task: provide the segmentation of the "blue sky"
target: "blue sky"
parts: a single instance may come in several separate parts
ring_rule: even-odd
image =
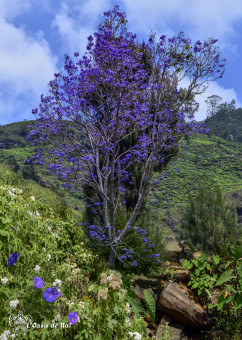
[[[127,12],[128,26],[129,30],[137,34],[139,40],[146,39],[152,30],[156,32],[158,37],[163,34],[172,35],[178,34],[181,30],[193,40],[204,40],[210,37],[217,38],[222,54],[227,60],[225,73],[222,79],[211,84],[206,92],[196,99],[200,104],[200,109],[196,115],[197,121],[206,118],[206,106],[205,101],[208,96],[215,94],[223,98],[223,101],[229,102],[235,98],[238,107],[242,107],[242,0],[236,0],[125,0],[119,1],[105,0],[0,0],[0,125],[27,119],[33,119],[32,109],[38,106],[41,94],[48,92],[48,82],[53,78],[53,74],[63,68],[64,62],[64,54],[72,55],[76,50],[84,54],[88,36],[94,32],[102,19],[102,12],[111,9],[117,3],[121,10]]]

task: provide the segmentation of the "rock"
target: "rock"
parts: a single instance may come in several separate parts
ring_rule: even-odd
[[[170,266],[168,271],[165,275],[164,277],[168,280],[171,279],[174,281],[179,282],[188,282],[190,277],[190,271],[180,266]]]
[[[135,292],[137,296],[135,298],[136,301],[140,302],[144,302],[144,297],[143,290],[140,286],[136,285],[135,284],[134,292]]]
[[[148,323],[152,323],[151,318],[149,314],[148,314],[144,316],[144,318]]]
[[[169,257],[172,259],[178,259],[180,256],[182,252],[182,248],[181,247],[177,241],[173,241],[168,243],[166,249],[168,256]]]
[[[150,293],[153,298],[155,298],[155,294],[152,288],[149,288],[146,290]]]
[[[139,286],[144,289],[155,287],[159,286],[160,282],[160,280],[159,278],[147,277],[142,274],[143,275],[136,276],[132,279],[133,283]]]
[[[213,304],[217,304],[219,296],[221,295],[221,291],[218,289],[214,289],[211,294],[212,298],[211,296],[211,303]]]
[[[227,340],[227,336],[225,334],[224,335],[222,331],[218,330],[214,330],[210,332],[209,333],[209,340],[215,339],[226,340]]]
[[[181,340],[182,330],[182,329],[167,325],[161,325],[163,326],[159,326],[156,333],[155,340],[163,340],[165,335],[167,336],[167,339],[176,340]],[[169,335],[169,339],[168,337]]]
[[[164,314],[159,324],[159,327],[161,325],[170,324],[172,322],[172,318],[171,318],[165,314]]]
[[[193,259],[196,259],[203,253],[200,251],[193,253]]]
[[[157,309],[163,312],[178,322],[182,325],[193,328],[200,328],[205,325],[208,318],[207,312],[203,308],[196,300],[192,291],[183,284],[179,284],[174,282],[169,282],[165,287],[161,294],[157,305]]]
[[[153,337],[155,334],[155,330],[150,330],[152,329],[147,328],[146,332],[147,330],[147,339],[153,338]]]

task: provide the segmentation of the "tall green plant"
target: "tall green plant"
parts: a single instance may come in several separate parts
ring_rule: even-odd
[[[238,240],[238,231],[239,231],[236,219],[236,213],[235,209],[227,207],[224,196],[218,187],[215,193],[210,189],[205,187],[200,187],[200,190],[195,198],[189,197],[189,204],[186,209],[180,226],[180,232],[179,239],[190,242],[198,249],[205,251],[220,251],[223,245],[231,241]]]

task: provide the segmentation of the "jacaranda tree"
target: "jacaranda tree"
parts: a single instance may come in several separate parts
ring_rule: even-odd
[[[99,225],[89,225],[89,236],[110,249],[109,256],[109,264],[114,265],[118,250],[123,253],[119,260],[128,260],[133,266],[137,265],[133,252],[125,242],[126,235],[136,229],[143,237],[144,246],[150,249],[155,245],[148,242],[144,231],[135,226],[152,179],[152,174],[156,166],[164,163],[169,152],[177,147],[184,135],[204,132],[204,127],[194,121],[193,109],[196,104],[191,98],[205,91],[207,82],[222,77],[224,64],[219,51],[215,44],[217,40],[213,39],[203,42],[198,41],[194,44],[181,32],[176,37],[168,38],[163,35],[158,42],[153,34],[147,43],[137,44],[136,35],[126,31],[126,14],[120,12],[117,5],[113,10],[104,13],[104,21],[96,33],[88,37],[87,51],[82,58],[75,52],[75,61],[66,55],[64,72],[55,74],[55,79],[49,83],[49,95],[41,97],[40,109],[34,109],[37,119],[29,137],[36,144],[41,143],[41,148],[35,150],[35,155],[32,160],[49,168],[50,172],[60,177],[66,187],[77,190],[85,184],[97,192],[99,200],[92,202],[94,214],[97,207],[103,214]],[[115,218],[119,208],[125,205],[125,191],[132,181],[131,168],[138,165],[142,170],[137,190],[136,201],[127,221],[118,231],[115,224]],[[180,93],[178,89],[179,83],[182,78],[189,79],[189,86]],[[127,143],[126,148],[122,147],[124,141],[131,136],[135,136],[134,143]],[[157,260],[158,254],[151,254],[144,249],[150,258]],[[147,68],[148,63],[153,66]]]

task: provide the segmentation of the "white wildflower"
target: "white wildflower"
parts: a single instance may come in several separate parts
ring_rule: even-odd
[[[76,268],[72,270],[72,275],[76,275],[80,273],[81,271],[81,269],[80,268]]]
[[[5,334],[1,334],[0,336],[0,340],[7,340],[7,336]]]
[[[101,276],[100,284],[101,283],[102,284],[106,284],[108,282],[106,273],[102,273]]]
[[[55,279],[54,283],[53,281],[53,286],[61,287],[62,281],[58,279]]]
[[[78,308],[84,309],[85,305],[83,301],[80,301],[78,305],[80,307]]]
[[[7,284],[8,280],[9,279],[5,277],[1,279],[2,284],[5,285]]]
[[[131,327],[132,326],[129,318],[128,317],[126,318],[124,323],[126,327]]]
[[[113,288],[115,290],[120,290],[120,284],[123,282],[118,278],[116,277],[115,276],[109,284],[109,287]]]
[[[8,330],[6,330],[2,333],[7,336],[7,339],[10,335],[12,333]]]
[[[134,340],[142,340],[142,335],[140,333],[136,332],[133,333],[134,337]]]
[[[47,260],[50,261],[51,257],[51,255],[49,253],[47,256]]]
[[[57,321],[61,319],[61,318],[60,314],[58,314],[54,317],[54,321]]]
[[[142,335],[140,333],[136,332],[129,332],[129,337],[135,340],[142,340]]]
[[[33,196],[32,196],[29,198],[33,201],[35,201],[35,197]]]
[[[13,197],[17,196],[12,192],[13,191],[8,190],[9,195]]]
[[[22,194],[23,192],[23,190],[18,188],[12,188],[12,192],[16,193],[17,194]]]
[[[102,299],[105,300],[107,299],[108,293],[108,288],[105,288],[98,291],[98,300]]]
[[[14,309],[15,308],[16,308],[19,303],[19,301],[18,300],[14,300],[9,302],[9,306]]]
[[[39,274],[40,268],[41,270],[40,266],[36,265],[36,268],[35,266],[34,270],[37,274],[38,272]]]
[[[14,339],[16,337],[15,334],[11,334],[10,337],[10,338]]]
[[[126,303],[124,308],[127,314],[129,314],[131,312],[130,305],[128,302]]]

